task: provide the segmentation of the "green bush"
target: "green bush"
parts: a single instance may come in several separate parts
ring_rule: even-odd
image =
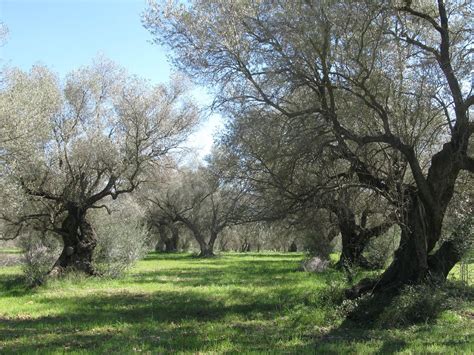
[[[118,277],[136,261],[143,257],[150,248],[150,236],[147,228],[138,222],[129,220],[124,220],[119,222],[103,224],[98,226],[96,232],[97,232],[98,242],[93,257],[93,263],[95,268],[99,275],[110,277]]]
[[[22,249],[24,258],[23,259],[22,269],[27,285],[34,286],[44,283],[48,274],[61,252],[61,244],[59,240],[53,236],[46,234],[47,235],[42,235],[32,232],[31,234],[23,235],[19,241],[19,245]]]
[[[388,232],[382,235],[377,237],[370,240],[363,253],[363,255],[367,261],[369,265],[371,265],[373,269],[382,269],[386,267],[390,262],[393,255],[399,244],[400,240],[400,231],[398,227],[392,227]]]
[[[442,290],[436,290],[432,287],[428,285],[419,285],[415,286],[406,286],[397,297],[394,298],[392,302],[380,316],[377,322],[381,327],[400,327],[423,322],[423,323],[434,320],[442,306],[445,295]]]

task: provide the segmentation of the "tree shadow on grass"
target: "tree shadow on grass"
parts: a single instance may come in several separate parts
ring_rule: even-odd
[[[84,297],[71,297],[44,299],[37,301],[47,308],[63,310],[61,314],[34,318],[26,316],[0,319],[0,347],[3,341],[3,346],[0,352],[27,352],[33,349],[46,350],[60,350],[68,347],[104,350],[109,347],[116,350],[130,349],[130,344],[138,344],[148,349],[159,347],[167,350],[204,351],[219,342],[219,332],[212,334],[207,332],[221,326],[222,332],[238,348],[248,346],[250,334],[242,334],[242,324],[223,321],[228,318],[251,321],[257,314],[260,324],[244,323],[244,330],[264,338],[273,339],[277,333],[273,321],[275,311],[282,306],[276,298],[259,298],[249,302],[227,304],[225,298],[213,297],[205,292],[189,291],[183,292],[160,291],[150,294],[139,294],[127,293],[108,295],[92,295]],[[266,342],[262,340],[252,339],[253,345]]]
[[[419,332],[416,338],[418,345],[424,347],[429,347],[435,342],[437,346],[455,347],[456,346],[467,347],[469,343],[468,339],[449,339],[449,337],[457,338],[457,334],[446,334],[440,338],[432,333],[432,327],[442,312],[452,308],[453,304],[458,304],[460,299],[472,300],[474,295],[474,289],[452,282],[438,287],[425,285],[416,286],[407,290],[398,290],[394,292],[377,293],[373,295],[364,297],[354,301],[354,308],[348,312],[346,317],[341,324],[323,337],[319,343],[315,344],[317,351],[322,351],[336,342],[345,343],[347,347],[356,342],[367,341],[379,341],[381,345],[376,354],[384,354],[402,351],[410,346],[405,340],[392,336],[390,330],[402,332],[409,330],[410,333]],[[419,351],[425,351],[422,347]]]
[[[222,286],[245,286],[252,285],[260,287],[275,285],[275,281],[282,283],[286,281],[290,282],[294,277],[294,273],[299,270],[298,264],[291,259],[287,260],[274,260],[267,258],[262,258],[257,260],[249,259],[251,260],[240,259],[233,256],[229,257],[225,256],[220,259],[207,260],[203,259],[189,259],[188,255],[180,256],[174,255],[172,260],[186,260],[186,267],[182,267],[179,263],[175,264],[168,264],[160,269],[160,263],[161,255],[154,254],[146,260],[157,260],[157,270],[149,271],[135,271],[130,275],[134,279],[130,281],[137,284],[158,283],[169,283],[178,284],[188,287],[211,286],[217,285]],[[170,261],[169,257],[161,260]]]
[[[211,260],[217,260],[221,259],[226,260],[233,260],[237,262],[242,262],[242,259],[247,259],[256,258],[260,260],[245,260],[248,261],[254,261],[259,262],[266,259],[275,259],[277,258],[282,261],[287,260],[301,260],[305,254],[301,253],[287,254],[289,253],[259,253],[255,252],[237,253],[230,252],[221,253],[217,252],[215,256],[217,258],[211,258]],[[150,252],[143,260],[160,260],[167,261],[172,260],[203,261],[210,260],[207,258],[201,258],[197,257],[197,254],[191,253],[170,253]]]
[[[408,346],[405,341],[378,329],[374,323],[362,322],[350,317],[339,326],[330,331],[310,327],[294,337],[300,316],[305,317],[304,310],[319,307],[332,307],[327,302],[334,302],[333,289],[322,285],[336,279],[343,279],[343,274],[329,270],[321,274],[295,273],[296,262],[266,258],[245,260],[233,256],[211,261],[191,260],[187,254],[153,255],[146,260],[178,261],[176,264],[170,263],[155,271],[133,272],[126,277],[123,285],[133,290],[133,284],[158,284],[158,291],[126,291],[122,289],[94,289],[94,282],[90,293],[85,293],[81,286],[81,295],[60,298],[49,292],[34,299],[36,310],[40,310],[40,317],[23,314],[18,314],[11,318],[0,318],[0,353],[60,352],[71,350],[84,350],[102,353],[112,351],[120,353],[136,351],[173,352],[278,351],[288,353],[328,353],[355,352],[355,344],[373,343],[370,349],[378,349],[378,353],[388,353],[405,350]],[[8,291],[10,296],[21,296],[30,291],[17,286],[18,278],[3,275],[0,279],[0,291]],[[300,281],[311,281],[314,276],[314,281],[322,284],[318,296],[322,300],[315,300],[314,295],[301,293],[295,285]],[[353,313],[364,319],[369,317],[369,312],[378,311],[373,302],[383,304],[388,300],[373,300],[372,304],[361,302]],[[212,285],[225,286],[219,292],[213,293]],[[185,260],[186,267],[182,267],[178,260]],[[454,339],[440,340],[446,345]]]
[[[223,266],[214,269],[196,268],[165,269],[154,272],[140,272],[134,273],[133,277],[137,277],[132,282],[137,284],[158,283],[166,283],[179,284],[186,287],[213,286],[255,286],[262,287],[275,285],[275,282],[282,283],[286,281],[291,282],[294,278],[291,272],[297,272],[295,268],[279,269],[273,269],[265,267],[244,267],[236,270],[231,266]]]
[[[12,275],[0,275],[0,297],[19,297],[31,294],[35,292],[34,288],[27,286],[25,278],[16,274]]]
[[[35,299],[36,309],[51,310],[51,316],[34,317],[24,314],[9,318],[0,319],[0,353],[40,351],[62,351],[70,349],[84,349],[100,351],[130,351],[139,346],[145,350],[174,351],[180,350],[193,352],[214,349],[224,339],[235,350],[253,348],[262,351],[275,346],[279,341],[281,326],[275,326],[274,318],[287,303],[291,285],[286,288],[275,288],[276,284],[282,285],[291,281],[291,271],[296,270],[295,263],[264,258],[257,260],[247,260],[234,256],[208,261],[193,258],[187,254],[151,254],[144,261],[177,261],[165,265],[163,269],[146,272],[132,272],[125,280],[128,286],[135,284],[169,284],[175,287],[178,282],[182,287],[173,290],[165,289],[151,293],[120,292],[114,289],[109,295],[105,289],[96,290],[96,294],[84,296],[56,297],[44,297]],[[22,296],[32,291],[21,286],[21,278],[5,277],[0,280],[0,288],[9,296]],[[244,286],[241,290],[227,288],[221,293],[213,295],[206,287],[214,285],[227,286]],[[271,297],[255,297],[252,287],[259,287],[258,292],[264,292],[271,287]],[[182,268],[181,260],[191,267]],[[245,286],[252,286],[247,293]]]

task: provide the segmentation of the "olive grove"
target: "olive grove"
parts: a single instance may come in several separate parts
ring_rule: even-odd
[[[0,214],[4,227],[3,239],[10,239],[32,231],[42,234],[54,234],[61,238],[63,246],[61,254],[53,266],[51,273],[60,273],[69,266],[92,275],[96,272],[92,264],[93,253],[97,243],[97,236],[89,214],[92,209],[109,209],[108,202],[133,191],[142,183],[148,168],[162,162],[170,151],[182,143],[198,121],[198,111],[186,94],[186,86],[178,78],[168,85],[152,86],[146,81],[130,75],[106,59],[96,59],[92,65],[71,72],[63,82],[45,67],[35,66],[28,73],[15,68],[2,71],[0,97],[1,157],[1,191],[3,204],[0,208]]]
[[[153,223],[166,224],[172,227],[176,222],[184,225],[192,234],[199,246],[201,257],[209,257],[214,255],[215,244],[222,231],[228,227],[240,223],[245,210],[247,209],[245,188],[225,184],[221,176],[214,174],[212,169],[201,167],[196,170],[184,169],[168,176],[165,181],[158,179],[158,183],[161,188],[151,189],[155,193],[147,194],[146,200],[149,206],[149,218]]]
[[[254,115],[235,117],[230,125],[227,133],[222,138],[221,145],[225,153],[219,160],[226,168],[226,173],[236,180],[245,181],[264,204],[265,215],[270,219],[271,215],[293,220],[292,224],[299,224],[300,228],[308,228],[322,229],[321,213],[314,213],[315,210],[324,210],[333,216],[342,238],[342,250],[339,265],[347,264],[351,266],[369,266],[362,253],[369,240],[386,232],[395,222],[388,205],[374,194],[358,185],[352,176],[349,167],[334,154],[323,149],[328,137],[318,132],[318,127],[313,127],[314,120],[303,117],[293,119],[289,122],[278,115]],[[380,207],[385,206],[382,213],[377,209],[373,208],[374,204]],[[316,219],[318,223],[310,222],[311,218]]]
[[[464,252],[456,240],[443,240],[443,222],[461,171],[474,172],[474,162],[470,140],[474,126],[468,115],[474,99],[471,89],[472,47],[472,27],[467,19],[473,14],[469,1],[344,1],[302,1],[292,2],[199,0],[191,4],[169,3],[163,6],[152,2],[144,17],[144,23],[158,43],[167,45],[173,50],[177,67],[214,89],[216,107],[229,116],[244,116],[259,113],[277,115],[292,129],[301,117],[311,120],[311,140],[302,142],[303,147],[312,145],[315,140],[321,141],[320,151],[328,154],[354,178],[359,187],[373,191],[394,209],[395,219],[401,230],[400,244],[392,262],[378,280],[365,280],[350,292],[351,297],[372,290],[387,290],[402,284],[430,279],[443,280]]]

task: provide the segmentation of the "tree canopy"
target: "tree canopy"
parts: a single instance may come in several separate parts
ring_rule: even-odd
[[[474,101],[470,86],[472,59],[470,41],[471,29],[466,15],[472,10],[467,1],[437,2],[367,1],[303,1],[299,2],[251,1],[226,2],[215,0],[201,0],[191,4],[169,3],[162,6],[153,1],[144,16],[144,22],[158,43],[167,45],[172,49],[177,67],[215,89],[215,106],[231,116],[253,115],[254,111],[279,115],[293,129],[301,117],[308,117],[326,138],[322,148],[344,160],[360,185],[372,190],[389,201],[397,210],[398,220],[402,233],[400,246],[391,265],[380,280],[355,288],[355,294],[375,288],[388,288],[400,283],[417,282],[427,277],[444,278],[461,255],[453,243],[441,242],[443,220],[461,170],[474,171],[473,159],[469,152],[469,143],[474,127],[469,118],[469,109]]]
[[[89,256],[95,245],[93,230],[85,215],[89,209],[107,207],[103,202],[106,198],[116,199],[120,194],[131,192],[141,184],[149,167],[160,163],[168,153],[182,143],[199,119],[197,107],[186,97],[186,88],[179,79],[169,85],[152,87],[144,80],[126,74],[124,70],[106,60],[99,59],[90,66],[74,71],[62,82],[45,67],[34,67],[29,74],[14,68],[5,72],[0,94],[2,126],[2,184],[6,185],[2,192],[2,197],[6,203],[2,207],[2,217],[10,231],[6,236],[15,237],[26,228],[58,234],[64,238],[65,250],[59,261],[61,267],[65,267],[79,250]],[[77,256],[79,263],[83,263],[84,256]]]

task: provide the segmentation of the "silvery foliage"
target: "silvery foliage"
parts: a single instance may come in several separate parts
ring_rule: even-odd
[[[5,225],[3,237],[15,237],[26,230],[55,231],[59,229],[68,205],[73,204],[85,210],[98,206],[104,198],[109,196],[116,198],[119,194],[132,191],[142,182],[145,171],[152,165],[159,164],[164,157],[183,142],[196,124],[199,117],[197,107],[188,99],[185,81],[176,77],[171,84],[152,86],[148,81],[129,75],[125,71],[106,59],[98,58],[89,66],[78,69],[62,80],[44,66],[35,66],[28,72],[13,68],[6,68],[1,72],[0,89],[0,182],[3,203],[0,207],[0,213]]]
[[[98,244],[94,252],[93,262],[96,269],[99,274],[106,277],[119,277],[138,260],[144,257],[149,250],[149,243],[150,235],[147,227],[138,221],[132,220],[123,220],[116,223],[101,225],[97,228],[98,240]]]

